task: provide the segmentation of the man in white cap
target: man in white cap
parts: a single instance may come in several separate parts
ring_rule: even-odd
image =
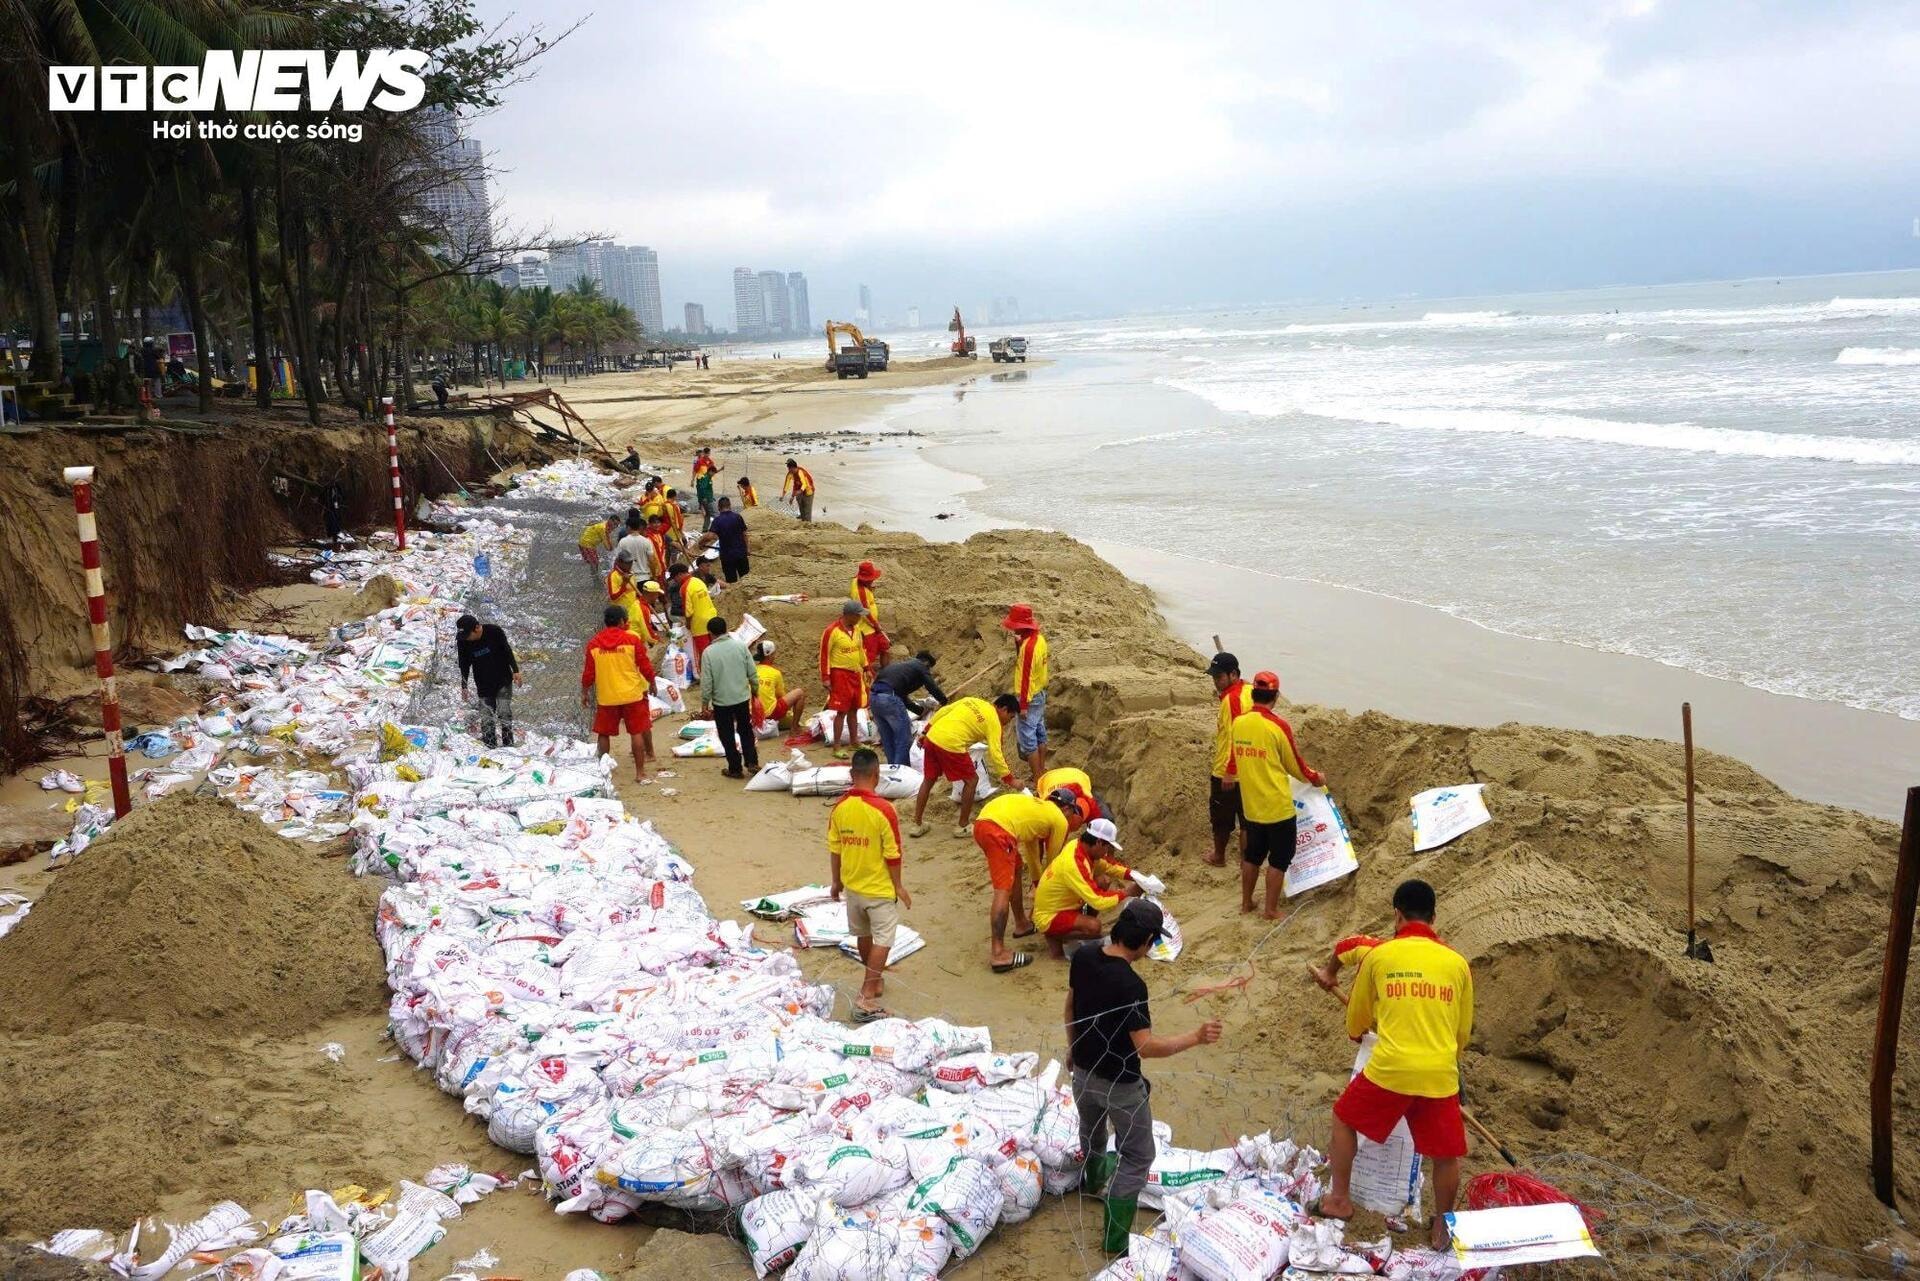
[[[1141,895],[1141,888],[1132,878],[1132,869],[1114,857],[1121,851],[1114,823],[1099,817],[1086,824],[1075,841],[1068,844],[1044,870],[1035,888],[1033,920],[1043,928],[1050,956],[1065,960],[1067,946],[1071,941],[1103,938],[1124,900]]]

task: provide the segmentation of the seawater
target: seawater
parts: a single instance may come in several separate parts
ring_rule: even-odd
[[[1771,690],[1920,718],[1920,271],[1371,305],[1276,307],[1025,328],[1042,371],[996,371],[967,392],[927,391],[905,418],[937,412],[967,445],[953,459],[989,483],[970,503],[1000,517],[1418,601],[1502,631],[1632,654]]]

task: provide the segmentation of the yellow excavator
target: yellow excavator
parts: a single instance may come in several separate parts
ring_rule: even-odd
[[[824,368],[842,378],[853,377],[866,378],[871,369],[883,371],[888,367],[889,345],[878,340],[868,339],[856,325],[850,322],[828,321],[824,329],[829,353]],[[836,337],[845,337],[845,347],[837,346]]]

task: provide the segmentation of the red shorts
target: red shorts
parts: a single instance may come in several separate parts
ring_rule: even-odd
[[[986,857],[992,886],[997,891],[1009,891],[1013,888],[1021,859],[1019,844],[1015,837],[996,824],[983,820],[976,820],[972,827],[972,834],[976,843]]]
[[[1060,937],[1068,935],[1085,915],[1081,908],[1061,910],[1045,923],[1044,932],[1047,936]]]
[[[590,566],[597,569],[600,562],[599,548],[583,546],[579,548],[582,559]]]
[[[852,712],[865,705],[865,694],[863,678],[860,672],[836,667],[829,672],[827,710],[838,713]]]
[[[923,773],[925,777],[957,782],[963,782],[977,776],[971,754],[952,752],[938,746],[923,736],[920,741],[923,751]]]
[[[891,642],[883,632],[877,630],[866,633],[862,638],[868,666],[875,666],[880,656],[888,650]]]
[[[706,635],[696,635],[691,638],[695,674],[698,675],[701,657],[714,638],[710,633]]]
[[[651,724],[650,704],[644,700],[621,705],[601,706],[596,709],[592,731],[598,736],[611,736],[619,732],[624,724],[627,733],[635,735],[649,732]]]
[[[756,699],[753,703],[753,724],[757,728],[768,720],[772,720],[777,723],[784,720],[792,708],[790,699],[784,696],[775,701],[771,708],[764,709],[760,701]]]
[[[1436,1098],[1404,1095],[1385,1089],[1361,1074],[1354,1077],[1334,1105],[1334,1116],[1374,1142],[1385,1142],[1399,1121],[1406,1118],[1416,1153],[1435,1159],[1459,1158],[1467,1153],[1466,1136],[1458,1095]]]

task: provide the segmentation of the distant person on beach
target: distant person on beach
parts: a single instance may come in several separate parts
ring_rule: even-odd
[[[1068,839],[1067,811],[1074,803],[1063,791],[1058,798],[1039,799],[1024,792],[1007,791],[988,799],[969,832],[986,860],[992,890],[990,963],[994,973],[1005,973],[1032,963],[1030,954],[1012,952],[1006,944],[1007,926],[1011,918],[1016,939],[1035,933],[1034,921],[1024,905],[1023,879],[1037,884],[1043,871],[1064,848]]]
[[[1153,1033],[1147,988],[1132,968],[1164,934],[1164,912],[1155,903],[1139,898],[1123,906],[1106,947],[1083,947],[1073,956],[1065,1009],[1081,1150],[1085,1155],[1084,1192],[1104,1196],[1102,1246],[1108,1255],[1126,1252],[1138,1201],[1157,1153],[1150,1102],[1150,1086],[1141,1073],[1141,1059],[1168,1057],[1220,1039],[1221,1023],[1212,1019],[1177,1037]],[[1107,1152],[1108,1124],[1113,1126],[1114,1152]]]
[[[786,474],[781,495],[783,500],[791,498],[798,508],[799,518],[802,522],[811,522],[815,492],[815,484],[810,471],[799,465],[795,459],[789,457],[786,461]]]
[[[746,509],[754,508],[759,506],[756,487],[748,476],[743,475],[736,481],[736,486],[739,491],[741,508]]]
[[[1218,698],[1218,712],[1212,750],[1208,809],[1212,840],[1212,853],[1204,860],[1212,866],[1224,867],[1226,846],[1236,827],[1240,830],[1241,852],[1245,854],[1246,834],[1239,790],[1225,784],[1230,759],[1233,721],[1251,709],[1250,690],[1241,676],[1237,656],[1224,651],[1215,654],[1207,670]]]
[[[692,467],[692,473],[695,483],[697,503],[703,515],[703,532],[711,530],[716,513],[714,475],[723,468],[712,459],[710,447],[702,447],[697,451]]]
[[[1356,975],[1345,1018],[1348,1035],[1357,1041],[1370,1031],[1378,1038],[1361,1072],[1353,1077],[1333,1108],[1330,1188],[1310,1214],[1344,1220],[1354,1213],[1350,1182],[1359,1135],[1384,1143],[1401,1119],[1407,1121],[1416,1153],[1432,1159],[1435,1208],[1431,1244],[1442,1251],[1450,1242],[1444,1216],[1455,1208],[1466,1138],[1459,1098],[1460,1056],[1471,1036],[1474,1010],[1473,980],[1468,962],[1435,934],[1436,894],[1427,882],[1408,879],[1394,890],[1394,938],[1368,949]]]
[[[727,497],[721,497],[710,529],[716,540],[722,576],[727,583],[737,582],[748,574],[750,567],[747,523],[740,513],[732,509],[732,500]]]
[[[655,575],[659,577],[665,577],[670,560],[667,525],[664,516],[657,514],[647,520],[643,531]]]
[[[900,909],[911,908],[912,900],[902,881],[902,845],[897,814],[891,803],[878,795],[879,761],[872,749],[861,747],[852,755],[851,790],[837,802],[829,818],[827,837],[830,869],[830,899],[844,902],[849,928],[865,971],[862,986],[854,1002],[853,1023],[862,1024],[892,1016],[882,1005],[887,958],[897,936]]]
[[[1048,864],[1035,887],[1033,916],[1043,931],[1051,957],[1066,959],[1066,944],[1078,940],[1099,939],[1107,934],[1109,920],[1124,901],[1142,893],[1138,884],[1131,880],[1131,868],[1112,857],[1121,851],[1114,823],[1105,819],[1095,819]]]
[[[1050,674],[1050,649],[1029,604],[1017,603],[1010,607],[1001,624],[1002,628],[1013,633],[1015,640],[1015,658],[1010,689],[1018,700],[1020,712],[1016,725],[1016,746],[1018,754],[1027,764],[1035,781],[1046,771],[1047,731],[1045,721],[1046,697]]]
[[[870,709],[887,763],[893,765],[909,764],[912,744],[912,711],[917,709],[912,703],[913,696],[925,689],[938,705],[946,703],[946,696],[935,680],[932,671],[937,659],[930,651],[922,650],[910,658],[892,662],[879,669],[870,688]]]
[[[447,378],[443,371],[435,370],[432,376],[430,386],[436,398],[437,406],[442,409],[447,408],[449,403],[449,394]]]
[[[608,605],[603,613],[604,626],[587,644],[581,682],[583,707],[596,708],[592,726],[601,756],[611,754],[611,737],[624,726],[632,744],[637,783],[649,782],[646,760],[655,754],[651,738],[651,712],[649,698],[655,673],[645,647],[636,633],[629,629],[627,612],[618,605]]]
[[[488,747],[513,746],[512,689],[524,679],[506,633],[499,625],[481,623],[470,613],[457,619],[457,658],[461,676],[461,697],[466,698],[470,676],[481,707],[481,741]]]
[[[819,667],[821,681],[826,691],[826,709],[834,715],[831,746],[837,759],[848,759],[858,742],[858,710],[867,705],[865,650],[858,628],[865,611],[858,601],[848,599],[842,604],[841,617],[823,631],[820,644]]]
[[[804,715],[806,703],[806,691],[796,688],[790,689],[782,671],[769,661],[775,655],[776,645],[770,637],[756,642],[752,649],[756,661],[759,683],[755,709],[755,730],[770,719],[780,728],[795,729]]]
[[[677,488],[668,488],[665,492],[663,511],[667,521],[669,539],[685,551],[687,547],[684,519],[684,513],[680,504]]]
[[[979,697],[965,697],[949,701],[933,713],[920,740],[923,756],[923,777],[909,834],[915,837],[925,836],[931,827],[923,821],[926,807],[936,782],[962,783],[956,834],[965,837],[971,834],[969,821],[978,784],[978,772],[969,751],[974,743],[984,743],[990,774],[1008,788],[1015,783],[1002,749],[1005,726],[1018,714],[1018,702],[1011,694],[999,696],[991,702]]]
[[[344,531],[344,493],[338,482],[332,482],[327,486],[322,499],[322,507],[327,536],[334,549],[338,551]]]
[[[623,525],[621,514],[614,511],[601,520],[592,522],[582,530],[578,540],[579,551],[584,562],[598,573],[602,552],[610,552],[616,549]]]
[[[729,634],[726,619],[715,616],[709,618],[704,635],[708,643],[699,650],[700,688],[703,718],[713,719],[726,759],[725,777],[739,779],[760,769],[752,714],[758,695],[758,672],[753,657],[737,636]]]
[[[1295,854],[1297,830],[1290,778],[1297,778],[1313,786],[1324,786],[1324,776],[1301,760],[1289,724],[1272,710],[1280,694],[1278,674],[1264,670],[1255,675],[1251,688],[1252,709],[1234,720],[1224,786],[1239,792],[1245,834],[1241,870],[1241,913],[1254,912],[1253,890],[1263,863],[1266,867],[1264,916],[1275,921],[1285,875]]]
[[[882,628],[874,586],[882,576],[882,572],[871,560],[860,562],[850,586],[850,598],[858,601],[867,610],[858,627],[866,656],[866,664],[870,676],[877,671],[890,648],[890,642]]]

